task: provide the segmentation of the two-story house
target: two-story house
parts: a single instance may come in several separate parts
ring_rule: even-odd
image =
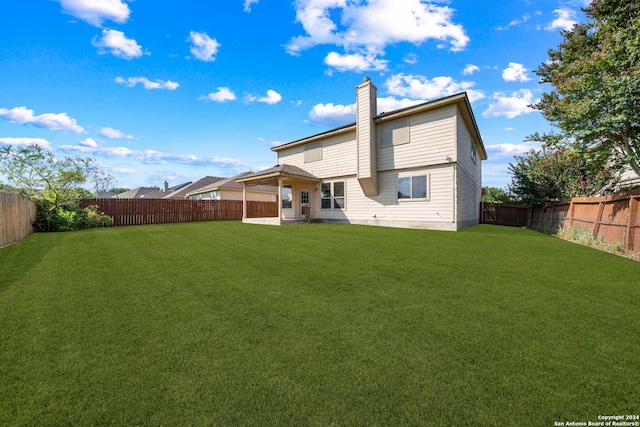
[[[274,218],[243,218],[248,223],[283,224],[299,220],[332,221],[372,225],[449,230],[459,230],[478,223],[481,197],[481,161],[488,159],[466,92],[395,111],[377,114],[377,88],[368,77],[356,89],[357,112],[354,123],[272,148],[277,154],[278,166],[239,179],[245,190],[254,185],[273,185],[278,187],[279,215]]]

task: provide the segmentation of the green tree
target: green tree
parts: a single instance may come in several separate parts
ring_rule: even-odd
[[[512,195],[507,190],[495,187],[482,187],[482,202],[489,203],[513,203],[514,199]]]
[[[120,194],[131,190],[129,188],[119,187],[113,187],[115,188],[110,188],[108,191],[115,194]]]
[[[561,149],[549,150],[543,143],[543,148],[539,150],[532,150],[521,156],[515,156],[516,162],[509,165],[509,171],[513,177],[508,189],[519,203],[534,204],[567,199],[579,196],[591,196],[608,193],[612,191],[617,181],[617,169],[610,166],[608,156],[596,151],[591,151],[583,149],[578,146],[568,149]]]
[[[111,176],[103,171],[94,159],[77,157],[73,158],[67,157],[60,159],[56,158],[52,152],[36,145],[18,148],[10,146],[0,147],[0,174],[4,174],[10,184],[22,194],[35,200],[39,205],[38,216],[38,222],[47,221],[55,215],[59,215],[62,209],[69,209],[73,210],[77,208],[76,200],[92,194],[82,186],[91,185],[94,190],[98,191],[106,187],[112,180]]]
[[[4,192],[21,194],[21,192],[19,189],[9,185],[0,182],[0,192]]]
[[[640,121],[638,117],[640,110],[640,0],[593,0],[591,4],[583,10],[587,17],[587,22],[575,25],[571,30],[562,32],[563,40],[555,50],[548,50],[549,60],[541,65],[536,72],[542,83],[549,83],[554,87],[549,93],[545,93],[534,107],[540,110],[546,119],[558,128],[570,139],[582,148],[589,148],[609,156],[612,166],[621,167],[628,164],[640,177]]]

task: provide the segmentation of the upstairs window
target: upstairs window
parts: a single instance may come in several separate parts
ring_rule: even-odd
[[[409,118],[403,118],[380,124],[377,129],[378,137],[378,143],[379,147],[385,147],[403,144],[410,142],[409,127]]]
[[[397,194],[398,200],[410,200],[421,199],[423,200],[427,199],[427,175],[421,175],[419,176],[414,176],[398,178],[397,183]]]
[[[477,158],[477,154],[476,149],[474,144],[472,142],[471,147],[471,158],[474,164],[476,164]]]

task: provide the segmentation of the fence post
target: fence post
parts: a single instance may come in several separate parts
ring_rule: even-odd
[[[638,204],[638,200],[634,196],[630,195],[629,199],[628,216],[626,227],[626,236],[624,244],[624,248],[627,250],[633,250],[633,244],[632,237],[634,233],[632,233],[632,228],[635,228],[635,212],[637,209]]]
[[[595,239],[597,236],[597,234],[599,230],[599,226],[601,221],[605,203],[601,201],[600,201],[598,206],[598,210],[593,227],[592,231],[592,235]]]
[[[569,225],[568,223],[569,228],[572,227],[573,221],[573,220],[575,205],[573,197],[570,201],[570,206],[568,212],[568,219]],[[566,219],[565,217],[565,221],[566,223]]]

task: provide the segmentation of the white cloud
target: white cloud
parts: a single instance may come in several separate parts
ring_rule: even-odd
[[[244,11],[249,13],[250,11],[251,13],[251,8],[253,4],[256,4],[260,1],[258,0],[245,0],[244,5]]]
[[[519,25],[527,22],[531,17],[532,16],[528,14],[524,14],[521,19],[517,19],[513,20],[507,25],[503,27],[503,26],[496,27],[496,30],[505,30],[511,27]]]
[[[217,157],[207,157],[201,158],[192,154],[170,153],[148,149],[142,150],[134,150],[124,147],[94,147],[82,144],[76,145],[63,145],[58,148],[64,152],[77,152],[106,157],[117,157],[128,158],[139,161],[145,164],[165,164],[172,163],[203,166],[224,167],[232,166],[235,167],[248,167],[247,163],[237,159]]]
[[[373,57],[383,54],[385,46],[403,42],[418,44],[431,39],[440,42],[438,47],[449,46],[452,51],[464,50],[470,39],[461,25],[452,23],[453,10],[447,6],[442,6],[417,0],[381,0],[366,2],[355,0],[297,0],[294,4],[296,11],[296,21],[302,24],[306,34],[292,38],[286,47],[288,54],[298,55],[303,51],[318,45],[329,44],[343,47],[346,51],[341,60],[335,55],[330,59],[338,61],[341,66],[340,71],[349,70],[361,70],[359,61],[354,68],[346,67],[346,58],[350,55],[358,55],[362,58]],[[373,64],[373,60],[369,58],[368,63]]]
[[[268,90],[266,96],[258,99],[258,102],[266,103],[272,105],[277,103],[281,101],[282,100],[282,96],[277,92],[273,90]]]
[[[480,70],[481,69],[477,66],[472,64],[467,64],[464,69],[463,71],[463,75],[471,75],[476,72]]]
[[[0,144],[6,145],[17,146],[24,146],[24,147],[36,145],[41,147],[47,150],[52,150],[52,146],[46,139],[40,138],[14,138],[10,137],[8,138],[0,138]]]
[[[527,75],[528,70],[521,64],[513,62],[509,62],[509,66],[503,70],[502,74],[503,80],[510,82],[517,81],[524,82],[532,79]]]
[[[138,174],[138,171],[133,169],[127,168],[111,167],[109,170],[115,173],[131,175],[135,175]]]
[[[209,93],[208,95],[204,95],[199,98],[200,100],[205,101],[223,102],[236,100],[236,96],[229,88],[225,87],[218,87],[216,92]]]
[[[111,139],[133,139],[133,136],[129,135],[127,135],[121,131],[119,130],[108,127],[102,127],[99,133],[104,137]]]
[[[211,62],[216,60],[216,55],[221,44],[218,43],[216,39],[210,38],[206,33],[202,32],[191,31],[188,41],[192,43],[190,51],[196,59],[206,62]]]
[[[96,148],[98,145],[96,141],[92,138],[87,138],[83,140],[78,143],[82,146]]]
[[[60,146],[60,150],[67,152],[79,152],[86,153],[108,157],[125,157],[130,156],[134,153],[134,151],[125,147],[98,147],[96,143],[95,147],[81,142],[80,145],[73,146],[71,145],[66,145]]]
[[[472,89],[475,83],[466,81],[457,82],[450,77],[436,77],[432,79],[417,75],[406,75],[402,73],[389,77],[385,83],[388,93],[396,96],[378,97],[377,102],[377,115],[386,112],[390,112],[422,103],[428,100],[453,95],[465,91],[472,102],[485,97],[482,92]],[[328,103],[315,104],[309,112],[311,122],[324,125],[342,125],[355,121],[356,111],[356,103],[347,105]]]
[[[319,124],[334,125],[345,124],[355,120],[356,110],[356,104],[344,105],[330,103],[326,104],[319,103],[310,109],[309,116],[312,122]]]
[[[518,91],[510,94],[512,95],[506,95],[502,93],[495,93],[493,97],[496,101],[496,102],[490,105],[481,115],[486,118],[497,117],[504,117],[511,119],[523,114],[528,114],[534,112],[536,110],[528,106],[537,102],[533,97],[532,91],[528,89],[522,89]]]
[[[412,53],[410,53],[402,60],[406,63],[413,65],[417,63],[418,62],[418,58],[416,54]]]
[[[430,79],[424,76],[416,75],[407,75],[400,73],[389,77],[385,83],[387,90],[390,94],[415,99],[433,99],[453,95],[461,92],[466,91],[471,102],[484,98],[484,94],[480,91],[472,89],[475,85],[475,82],[464,81],[460,82],[455,81],[452,77],[441,76]]]
[[[282,96],[277,92],[273,90],[268,90],[266,96],[262,97],[258,97],[254,95],[250,94],[246,94],[244,98],[245,102],[257,102],[266,103],[272,105],[277,103],[282,100]]]
[[[343,125],[355,121],[356,115],[356,104],[343,105],[330,103],[326,104],[321,103],[314,106],[309,113],[310,120],[316,124],[333,125]],[[392,97],[387,97],[383,98],[377,98],[377,114],[381,114],[385,112],[389,112],[419,104],[425,102],[424,100],[406,99],[399,99]]]
[[[392,97],[386,97],[382,98],[377,98],[377,113],[380,114],[397,110],[420,104],[426,102],[425,100],[421,99],[406,99],[408,98],[399,99]]]
[[[369,70],[378,71],[383,71],[387,69],[388,61],[379,59],[376,58],[376,54],[361,54],[361,53],[341,55],[335,52],[330,52],[324,59],[325,64],[338,70],[339,71],[355,71],[360,72]]]
[[[156,79],[155,81],[151,81],[145,77],[132,77],[125,79],[121,77],[117,77],[115,80],[116,83],[122,84],[128,87],[133,87],[138,84],[142,84],[145,89],[150,90],[174,90],[179,87],[179,83],[174,82],[170,81],[164,81]]]
[[[101,39],[95,38],[92,43],[98,49],[100,54],[110,53],[119,58],[128,60],[141,57],[144,54],[141,47],[134,39],[130,39],[125,36],[123,32],[110,29],[103,29]]]
[[[124,147],[102,147],[97,152],[97,154],[101,154],[103,155],[110,156],[125,157],[130,155],[135,152],[134,151],[128,148]]]
[[[486,146],[487,151],[495,156],[511,156],[520,155],[530,150],[535,147],[523,144],[500,143],[502,144],[494,144]]]
[[[570,30],[577,22],[576,17],[576,13],[574,10],[566,8],[561,8],[553,11],[554,15],[555,14],[559,16],[549,24],[544,30],[550,31],[559,30]]]
[[[127,4],[121,0],[59,0],[64,12],[99,28],[106,19],[117,23],[125,23],[129,18],[130,10]]]
[[[12,122],[20,124],[32,124],[35,126],[52,130],[68,130],[77,133],[87,133],[82,127],[77,124],[76,120],[71,118],[65,113],[60,113],[56,114],[52,113],[47,113],[36,116],[33,111],[23,106],[8,110],[4,108],[0,108],[0,116],[4,117]]]

